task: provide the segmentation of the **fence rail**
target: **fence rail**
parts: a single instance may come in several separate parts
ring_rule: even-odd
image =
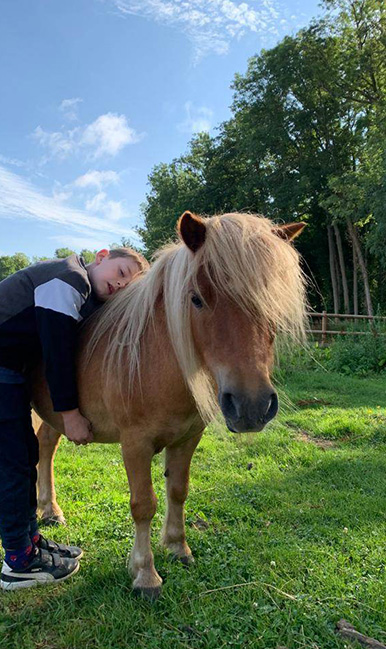
[[[335,325],[341,320],[345,321],[349,320],[362,322],[367,321],[372,324],[375,322],[384,322],[386,325],[386,317],[352,314],[347,314],[329,313],[324,311],[319,313],[315,312],[308,312],[307,315],[311,322],[312,323],[319,320],[321,321],[321,328],[313,328],[305,330],[309,334],[314,334],[321,335],[321,342],[323,346],[327,341],[328,336],[341,335],[386,335],[386,331],[382,332],[377,331],[374,326],[371,326],[369,331],[348,331],[344,329],[328,329],[328,321],[332,319],[334,320]]]

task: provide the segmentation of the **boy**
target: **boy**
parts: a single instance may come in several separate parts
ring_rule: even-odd
[[[27,373],[43,358],[54,410],[62,414],[66,437],[77,445],[89,443],[93,439],[90,422],[78,410],[75,367],[75,353],[78,322],[90,315],[103,303],[128,284],[138,272],[142,272],[147,266],[146,260],[129,248],[118,248],[110,251],[102,250],[97,253],[94,262],[86,266],[82,258],[74,254],[67,258],[41,262],[20,271],[0,282],[0,534],[5,554],[0,581],[1,588],[10,590],[61,581],[75,574],[79,567],[78,560],[82,555],[81,549],[47,540],[39,534],[36,511],[36,487],[38,455],[38,442],[32,427]]]

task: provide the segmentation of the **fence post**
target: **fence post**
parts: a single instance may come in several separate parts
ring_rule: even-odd
[[[327,336],[327,313],[328,312],[324,311],[322,313],[322,337],[321,342],[322,346],[324,346],[326,342]]]
[[[375,326],[374,316],[369,316],[370,327],[372,335],[375,337],[377,337],[377,330]]]

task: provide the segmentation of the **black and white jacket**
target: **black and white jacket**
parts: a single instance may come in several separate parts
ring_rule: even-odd
[[[55,411],[71,410],[78,406],[76,383],[75,360],[77,329],[78,323],[97,309],[101,305],[92,290],[86,267],[82,258],[74,254],[68,258],[40,262],[19,271],[0,282],[0,366],[21,372],[25,372],[34,367],[43,355],[46,375]]]

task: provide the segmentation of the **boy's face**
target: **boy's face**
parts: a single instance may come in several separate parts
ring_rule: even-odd
[[[95,261],[88,270],[91,285],[99,300],[104,301],[129,284],[133,278],[139,271],[138,265],[133,258],[123,257],[109,258],[109,250],[100,250],[96,256]]]

